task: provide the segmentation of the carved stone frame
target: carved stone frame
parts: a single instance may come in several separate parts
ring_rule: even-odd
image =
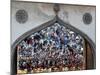
[[[93,62],[88,64],[91,64],[92,66],[86,64],[86,70],[89,69],[95,69],[96,67],[96,46],[92,40],[84,33],[71,25],[68,23],[63,22],[58,16],[55,16],[55,18],[53,20],[49,21],[48,22],[41,25],[37,27],[30,30],[22,35],[15,41],[11,47],[11,75],[16,75],[17,71],[16,73],[17,69],[16,71],[17,67],[17,50],[16,52],[15,48],[17,45],[18,44],[25,38],[33,33],[34,33],[47,27],[52,25],[56,22],[57,22],[62,25],[63,25],[68,28],[79,34],[89,43],[91,47],[91,51],[93,58],[90,57],[92,56],[87,56],[91,59],[89,60],[85,62],[88,63],[88,62],[89,61]]]

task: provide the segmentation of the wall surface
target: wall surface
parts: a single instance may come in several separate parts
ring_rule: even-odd
[[[65,3],[70,4],[77,4],[81,5],[79,4],[86,5],[96,5],[96,1],[94,0],[11,0],[14,1],[31,1],[32,2],[37,1],[35,2],[39,1],[37,2],[43,2],[56,3],[64,3],[67,4]]]
[[[11,8],[12,7],[11,13],[12,12],[11,16],[12,20],[11,22],[12,30],[12,34],[11,39],[12,37],[11,43],[13,44],[17,38],[21,36],[21,35],[34,28],[40,26],[40,25],[53,19],[55,16],[53,9],[53,4],[46,4],[38,3],[22,2],[17,2],[13,1],[12,4]],[[74,27],[80,30],[88,36],[89,36],[89,37],[95,44],[95,25],[96,27],[95,22],[95,7],[93,6],[87,6],[71,5],[60,5],[60,10],[59,14],[58,14],[61,19],[65,22],[70,24]],[[28,15],[28,21],[26,23],[22,24],[18,23],[16,20],[16,16],[15,16],[17,11],[21,9],[23,9],[27,11]],[[84,16],[82,15],[86,13],[90,13],[92,16],[92,20],[91,24],[87,25],[84,24],[83,21],[82,17]]]

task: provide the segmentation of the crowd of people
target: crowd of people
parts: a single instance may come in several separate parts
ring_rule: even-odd
[[[77,70],[84,69],[84,56],[83,54],[84,48],[83,46],[84,40],[80,35],[58,23],[55,23],[55,24],[51,26],[39,31],[34,33],[27,37],[17,45],[16,50],[17,48],[17,67],[18,73],[21,73],[21,71],[25,71],[25,73],[29,73],[44,72],[62,71],[73,70]]]

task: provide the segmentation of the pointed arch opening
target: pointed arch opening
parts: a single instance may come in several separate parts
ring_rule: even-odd
[[[12,56],[11,62],[12,66],[11,67],[12,75],[17,74],[23,74],[21,73],[28,74],[34,73],[47,72],[53,72],[66,71],[83,70],[91,69],[95,69],[95,45],[89,37],[85,34],[76,28],[72,26],[71,25],[64,22],[57,16],[54,19],[46,23],[42,24],[42,25],[27,32],[18,38],[14,43],[11,48],[12,50]]]

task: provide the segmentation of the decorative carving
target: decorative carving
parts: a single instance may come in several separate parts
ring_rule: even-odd
[[[60,10],[59,4],[54,4],[54,11],[56,15],[57,15]]]
[[[90,24],[92,21],[92,15],[89,13],[85,13],[83,16],[83,22],[86,24]]]
[[[20,23],[25,23],[28,19],[28,15],[26,11],[24,10],[18,10],[16,13],[16,21]]]

